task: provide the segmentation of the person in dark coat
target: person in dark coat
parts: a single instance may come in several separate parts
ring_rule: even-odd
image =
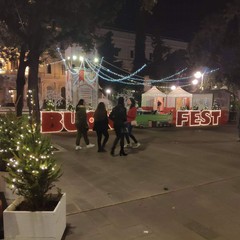
[[[124,156],[128,155],[124,152],[124,138],[126,131],[126,126],[127,118],[126,109],[124,106],[124,98],[119,96],[118,103],[112,110],[109,116],[109,117],[113,122],[114,129],[115,131],[116,137],[113,143],[113,145],[111,151],[111,155],[114,156],[114,152],[116,147],[120,139],[120,156]]]
[[[96,110],[94,114],[94,125],[93,130],[96,131],[97,135],[98,148],[98,152],[106,152],[105,147],[106,144],[109,138],[108,128],[109,130],[108,122],[108,118],[106,108],[104,103],[102,102],[101,101],[98,105]],[[103,143],[102,140],[102,136],[104,136]]]
[[[85,103],[83,99],[80,99],[77,105],[76,106],[75,121],[75,125],[77,129],[76,144],[76,150],[80,150],[82,147],[80,146],[80,142],[82,135],[83,137],[87,148],[91,148],[95,146],[95,145],[90,143],[88,138],[88,134],[89,126],[88,126],[86,110]]]

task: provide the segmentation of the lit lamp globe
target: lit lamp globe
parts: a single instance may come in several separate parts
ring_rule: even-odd
[[[170,87],[172,88],[171,89],[172,91],[176,89],[176,86],[174,85]]]
[[[111,93],[111,89],[106,89],[106,93],[109,95]]]
[[[196,79],[192,80],[192,84],[195,85],[199,84],[198,83],[198,81],[199,80]]]
[[[198,79],[202,77],[202,73],[199,71],[197,71],[194,75],[194,77]]]
[[[94,63],[98,63],[99,61],[99,60],[96,56],[94,59]]]

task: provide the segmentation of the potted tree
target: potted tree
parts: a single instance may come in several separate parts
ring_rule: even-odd
[[[6,169],[6,161],[4,161],[4,159],[8,159],[12,157],[13,157],[13,153],[16,152],[16,147],[14,139],[19,137],[22,133],[23,132],[22,125],[22,118],[17,118],[15,114],[11,111],[8,112],[8,113],[0,115],[0,192],[4,193],[6,199],[9,200],[15,199],[16,195],[12,193],[12,191],[8,188],[6,183],[3,178],[8,176],[8,173]]]
[[[6,240],[21,239],[50,239],[60,240],[66,227],[66,195],[61,193],[60,189],[56,188],[55,184],[61,176],[61,169],[57,165],[53,155],[53,148],[49,138],[40,134],[40,128],[35,124],[29,124],[24,127],[24,133],[15,138],[16,150],[13,154],[13,157],[6,160],[9,176],[5,178],[12,191],[21,196],[6,208],[3,214],[4,224],[4,234]]]

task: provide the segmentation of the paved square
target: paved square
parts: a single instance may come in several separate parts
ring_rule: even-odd
[[[232,125],[209,128],[166,128],[134,129],[134,133],[142,145],[137,149],[127,149],[128,157],[110,156],[110,149],[115,135],[111,133],[107,147],[108,153],[97,153],[97,147],[75,151],[75,133],[52,134],[52,140],[60,151],[56,153],[56,157],[62,165],[64,174],[59,184],[63,191],[67,193],[67,220],[68,226],[63,240],[128,240],[133,239],[146,240],[235,240],[239,239],[240,231],[240,142],[236,142],[237,134],[236,126]],[[90,141],[96,144],[96,135],[93,131],[90,135]]]

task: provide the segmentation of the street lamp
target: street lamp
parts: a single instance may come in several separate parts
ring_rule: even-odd
[[[79,59],[82,63],[84,61],[84,57],[82,56],[80,56]]]
[[[203,90],[203,81],[204,73],[203,73],[199,71],[197,71],[194,75],[194,76],[196,79],[200,79],[201,77],[201,80],[200,89]]]
[[[198,83],[198,79],[194,79],[192,82],[193,85],[197,85]]]
[[[9,92],[11,99],[12,104],[14,101],[14,91],[12,90],[7,91]]]
[[[98,63],[99,61],[99,60],[96,56],[94,59],[94,63]]]
[[[107,98],[109,98],[109,94],[111,94],[111,89],[106,89]]]

